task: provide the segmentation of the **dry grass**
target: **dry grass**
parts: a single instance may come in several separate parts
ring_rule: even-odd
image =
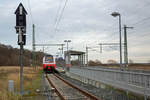
[[[22,100],[20,96],[16,95],[15,96],[8,92],[8,80],[14,80],[14,86],[15,92],[17,91],[18,93],[19,89],[19,81],[20,83],[19,76],[20,74],[19,73],[20,67],[16,66],[1,66],[0,69],[0,100]],[[36,93],[34,93],[36,88],[40,88],[39,87],[41,84],[40,80],[41,78],[40,79],[41,75],[40,72],[41,68],[39,68],[36,70],[30,67],[24,67],[23,76],[23,86],[24,90],[30,91],[28,92],[34,94]],[[35,85],[33,84],[38,84],[33,87],[32,85]],[[35,100],[33,99],[27,99],[30,100]],[[39,83],[34,83],[37,82]]]
[[[129,64],[128,68],[132,70],[145,70],[150,71],[150,65],[146,65],[138,64]],[[120,69],[120,65],[118,64],[103,64],[101,65],[107,68],[109,68]],[[123,66],[124,66],[124,65],[123,64]]]
[[[149,70],[150,72],[150,65],[129,65],[129,69],[133,69],[144,70]]]

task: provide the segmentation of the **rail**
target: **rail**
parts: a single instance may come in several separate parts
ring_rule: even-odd
[[[88,97],[93,100],[102,100],[97,97],[79,88],[69,82],[65,80],[59,76],[55,74],[55,76],[67,84],[73,88],[74,88],[80,92],[84,95]]]
[[[60,98],[62,100],[66,100],[64,97],[58,90],[52,82],[48,77],[46,73],[46,77],[48,81],[53,88],[55,88],[56,93]]]

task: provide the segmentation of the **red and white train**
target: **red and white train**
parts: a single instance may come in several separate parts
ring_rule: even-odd
[[[47,73],[52,73],[56,71],[56,64],[55,57],[52,55],[45,55],[43,58],[43,71]]]

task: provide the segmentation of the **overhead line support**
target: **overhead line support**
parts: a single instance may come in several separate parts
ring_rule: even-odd
[[[125,24],[124,27],[124,61],[126,69],[128,69],[128,46],[127,43],[128,45],[127,40],[127,29],[133,29],[133,27],[127,27]]]

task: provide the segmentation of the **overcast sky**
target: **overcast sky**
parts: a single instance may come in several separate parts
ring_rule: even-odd
[[[14,47],[20,48],[17,44],[17,35],[15,32],[15,17],[14,13],[16,9],[20,2],[22,2],[24,6],[28,13],[27,18],[27,43],[25,48],[32,50],[32,24],[35,24],[36,43],[64,43],[63,41],[66,39],[70,39],[72,42],[68,45],[74,50],[78,50],[85,51],[86,45],[93,47],[98,46],[99,43],[115,43],[119,42],[118,18],[113,18],[110,14],[115,11],[119,12],[121,14],[122,22],[122,36],[123,34],[123,25],[131,26],[135,29],[128,29],[128,43],[129,59],[131,59],[135,62],[146,62],[150,61],[150,11],[149,13],[150,5],[150,1],[148,0],[89,0],[68,0],[67,4],[62,17],[55,32],[55,22],[59,20],[60,14],[66,0],[1,0],[0,3],[0,43],[11,45]],[[94,59],[92,60],[98,59],[105,62],[110,59],[114,59],[119,61],[119,47],[103,47],[103,53],[99,53],[99,48],[95,49],[97,51],[89,51],[89,59]],[[57,53],[59,47],[45,47],[45,52],[53,54]],[[37,47],[36,50],[42,50],[42,47]],[[123,42],[123,36],[122,39]],[[60,11],[59,9],[60,6]]]

